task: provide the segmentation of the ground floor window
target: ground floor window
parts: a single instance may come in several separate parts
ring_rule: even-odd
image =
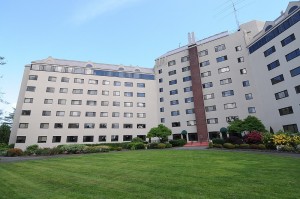
[[[93,142],[94,140],[94,136],[83,136],[83,142]]]
[[[57,143],[61,142],[61,136],[53,136],[52,143]]]
[[[26,139],[26,136],[17,136],[16,143],[25,143]]]
[[[123,141],[131,141],[132,139],[132,135],[123,135]]]
[[[67,136],[67,138],[66,142],[69,142],[74,143],[78,141],[78,136]]]
[[[181,139],[181,134],[173,134],[173,140],[176,140]]]

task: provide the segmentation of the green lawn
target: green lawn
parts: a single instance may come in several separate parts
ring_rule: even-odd
[[[0,163],[0,198],[43,198],[85,198],[149,198],[153,199],[160,198],[230,198],[241,198],[246,199],[251,198],[260,199],[265,198],[269,199],[288,198],[294,199],[300,197],[300,158],[284,157],[272,155],[206,150],[193,151],[175,150],[145,150],[141,151],[115,152],[75,156],[68,156],[64,158],[56,158],[13,163]]]

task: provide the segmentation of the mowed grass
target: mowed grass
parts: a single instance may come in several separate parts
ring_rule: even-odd
[[[300,198],[300,158],[284,157],[273,155],[203,150],[196,151],[174,150],[146,150],[142,151],[115,152],[74,156],[67,156],[63,158],[55,158],[22,162],[0,164],[0,198],[44,198],[73,198],[145,198],[215,198],[243,198],[268,199],[289,198],[293,199]]]

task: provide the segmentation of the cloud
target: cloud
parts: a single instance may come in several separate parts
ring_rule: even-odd
[[[102,15],[118,9],[122,9],[127,6],[138,2],[142,0],[93,0],[91,1],[86,1],[89,3],[87,3],[76,10],[74,15],[72,17],[72,22],[78,25],[82,24],[93,19]]]

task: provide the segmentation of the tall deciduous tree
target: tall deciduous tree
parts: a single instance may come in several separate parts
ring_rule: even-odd
[[[168,139],[168,135],[169,137],[172,133],[172,131],[167,127],[162,124],[159,124],[158,127],[155,127],[151,128],[147,135],[148,138],[152,138],[155,137],[159,138],[160,142],[162,142],[162,143],[167,141]]]
[[[0,127],[0,143],[3,143],[8,144],[11,131],[10,130],[10,126],[9,126],[6,124],[2,124]]]

